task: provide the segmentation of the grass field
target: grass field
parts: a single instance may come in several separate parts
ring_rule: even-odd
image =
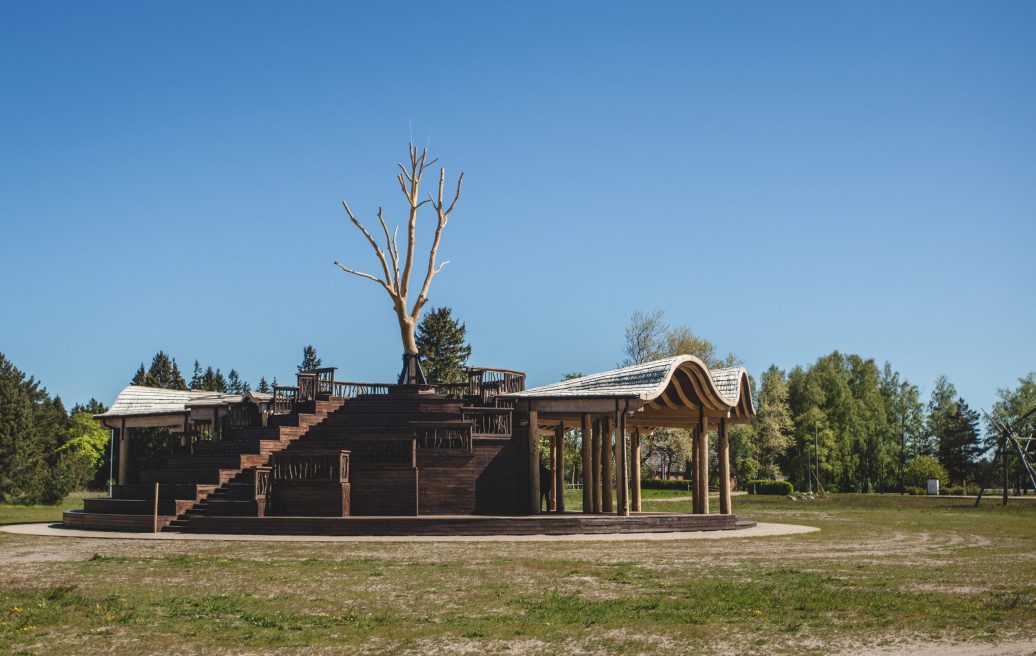
[[[1009,653],[1036,653],[1036,502],[1015,500],[1005,508],[989,500],[976,510],[972,500],[868,495],[838,495],[804,503],[769,497],[735,497],[736,513],[758,521],[799,523],[820,527],[821,532],[785,537],[667,542],[493,543],[264,543],[43,538],[0,533],[0,653],[29,654],[500,653],[894,653],[920,649],[984,651],[992,643],[1010,643]],[[61,509],[0,507],[0,522],[57,520]],[[645,510],[685,510],[690,499],[651,491]]]

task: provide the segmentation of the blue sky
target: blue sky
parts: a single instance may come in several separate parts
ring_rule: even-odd
[[[342,198],[368,221],[382,203],[390,220],[401,221],[404,209],[393,177],[410,132],[455,174],[466,171],[464,195],[446,231],[440,255],[451,262],[432,286],[431,304],[452,306],[468,326],[476,364],[525,369],[534,384],[552,382],[566,372],[607,370],[621,358],[622,331],[632,310],[657,308],[742,358],[749,370],[808,363],[835,349],[888,361],[927,392],[944,372],[972,405],[988,407],[996,391],[1036,367],[1036,262],[1036,4],[1023,2],[675,3],[23,3],[0,3],[0,351],[71,403],[94,397],[110,403],[141,361],[163,348],[188,372],[194,357],[255,382],[262,375],[288,381],[307,342],[346,379],[388,381],[399,371],[400,342],[385,292],[332,267],[335,259],[374,271],[373,254],[343,216]]]

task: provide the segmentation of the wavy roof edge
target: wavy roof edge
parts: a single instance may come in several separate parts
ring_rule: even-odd
[[[510,398],[535,400],[558,399],[577,399],[626,398],[650,401],[657,399],[666,389],[675,373],[682,367],[693,368],[704,374],[714,399],[730,407],[736,407],[741,400],[741,389],[748,391],[748,402],[752,403],[746,368],[740,366],[711,369],[698,357],[691,355],[678,355],[646,363],[628,366],[528,389],[524,391],[506,395]]]

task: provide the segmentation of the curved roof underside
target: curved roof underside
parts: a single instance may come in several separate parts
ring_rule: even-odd
[[[743,367],[721,368],[710,370],[700,358],[689,355],[679,355],[643,364],[626,367],[534,388],[508,396],[519,399],[563,401],[567,400],[628,399],[644,402],[644,412],[660,411],[664,414],[681,413],[690,409],[696,414],[701,408],[707,415],[718,416],[723,415],[745,419],[755,415],[748,375]]]

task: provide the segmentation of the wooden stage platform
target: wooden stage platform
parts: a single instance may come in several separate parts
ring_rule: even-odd
[[[733,530],[754,527],[756,522],[736,519],[735,515],[671,513],[634,513],[625,518],[612,514],[572,513],[518,516],[442,515],[408,516],[308,517],[258,517],[200,516],[175,532],[208,534],[368,536],[528,535],[617,534]],[[119,523],[114,515],[99,517],[78,511],[64,513],[64,525],[69,528],[151,531],[151,526],[132,526]],[[165,531],[174,532],[170,526]]]

